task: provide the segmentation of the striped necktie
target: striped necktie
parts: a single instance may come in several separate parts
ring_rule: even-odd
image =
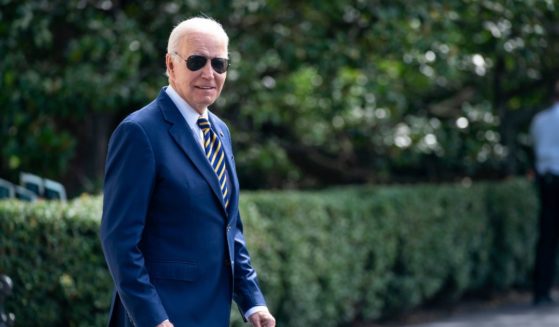
[[[205,118],[200,117],[197,121],[197,124],[203,132],[204,138],[204,148],[206,156],[218,178],[223,198],[225,204],[225,208],[228,208],[229,202],[229,194],[227,184],[227,179],[225,154],[220,141],[215,132],[210,127],[209,121]]]

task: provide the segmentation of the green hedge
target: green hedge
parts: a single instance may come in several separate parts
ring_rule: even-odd
[[[83,197],[66,205],[56,202],[41,202],[30,204],[22,202],[0,202],[0,272],[9,275],[14,283],[13,295],[7,298],[7,308],[16,315],[16,326],[103,326],[106,322],[106,318],[111,298],[111,281],[105,266],[98,237],[99,219],[101,211],[101,198]]]
[[[340,188],[317,192],[264,192],[243,194],[241,207],[251,253],[270,307],[281,326],[336,326],[359,319],[372,320],[400,313],[429,301],[454,301],[464,294],[506,290],[513,287],[528,287],[536,234],[537,201],[532,185],[526,181],[512,180],[507,182],[474,184],[470,186],[454,185],[425,185],[381,187]],[[106,320],[112,285],[104,265],[97,234],[101,202],[99,197],[84,197],[65,205],[50,203],[27,204],[16,202],[0,202],[0,272],[12,276],[15,285],[14,296],[8,298],[8,309],[15,313],[19,322],[27,326],[102,326]],[[241,326],[239,316],[234,309],[233,326]]]

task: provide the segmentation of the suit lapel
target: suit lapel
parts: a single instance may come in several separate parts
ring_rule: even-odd
[[[222,209],[225,211],[223,200],[217,177],[201,148],[191,131],[186,122],[173,102],[162,89],[157,101],[165,120],[171,124],[169,131],[170,135],[181,149],[194,165],[208,183],[221,204]]]

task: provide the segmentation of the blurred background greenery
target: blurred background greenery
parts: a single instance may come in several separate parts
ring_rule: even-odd
[[[213,108],[232,128],[241,185],[248,189],[317,187],[353,183],[454,181],[465,178],[492,179],[525,173],[531,165],[527,127],[533,114],[549,104],[550,84],[557,76],[559,65],[559,3],[555,0],[427,0],[423,1],[383,0],[280,1],[276,0],[143,1],[107,0],[0,0],[0,145],[0,176],[15,181],[22,170],[63,181],[71,195],[101,190],[106,146],[113,128],[126,115],[152,100],[166,83],[164,57],[169,31],[182,19],[195,15],[210,15],[222,23],[230,36],[231,67],[224,92]]]

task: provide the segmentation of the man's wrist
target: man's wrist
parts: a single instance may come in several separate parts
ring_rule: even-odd
[[[255,306],[246,311],[244,315],[246,320],[250,319],[248,318],[255,313],[260,312],[269,312],[267,306]]]

